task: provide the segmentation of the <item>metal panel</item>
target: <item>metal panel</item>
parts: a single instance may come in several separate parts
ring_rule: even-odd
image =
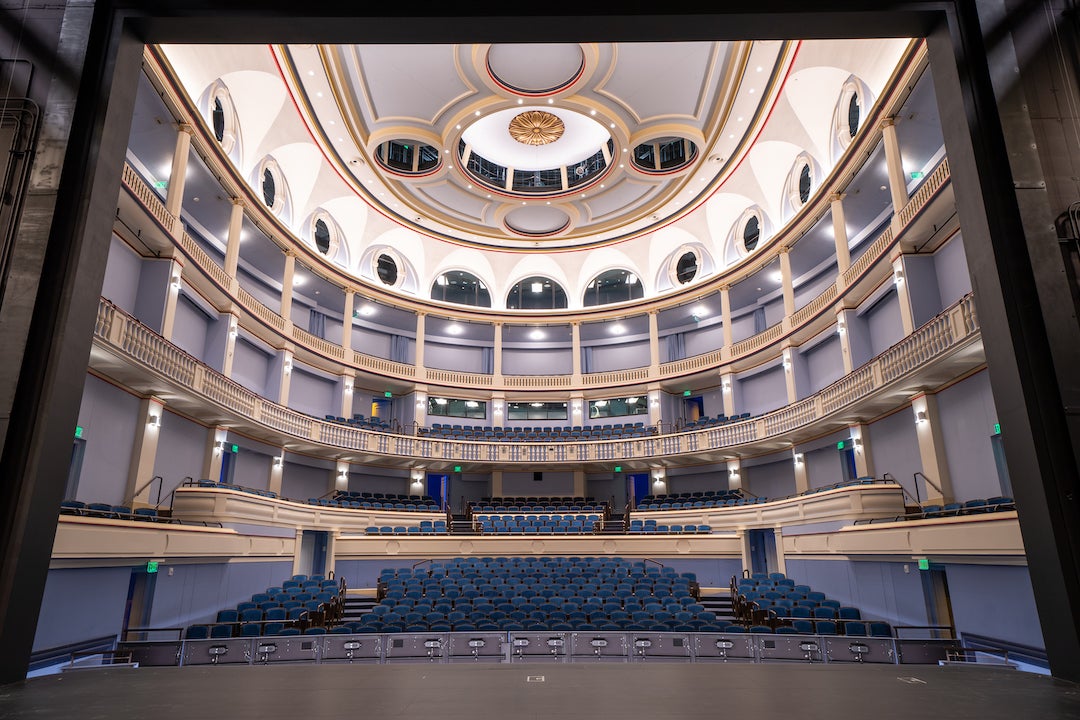
[[[830,662],[848,662],[896,664],[896,653],[893,639],[884,638],[861,637],[824,637],[826,658]]]
[[[699,633],[694,636],[694,656],[697,661],[744,662],[754,662],[757,656],[753,636],[747,634]]]
[[[607,661],[624,662],[628,660],[628,653],[627,636],[623,633],[596,631],[598,632],[574,632],[571,636],[571,655],[578,661],[589,658],[601,661]]]
[[[947,652],[959,650],[962,646],[957,640],[905,640],[897,639],[895,642],[900,664],[936,664],[947,659]]]
[[[378,635],[347,635],[327,634],[323,639],[320,653],[322,663],[342,662],[353,663],[371,663],[380,662],[384,656],[382,652],[384,636]]]
[[[184,641],[182,665],[237,664],[250,664],[252,660],[252,638],[230,638],[228,639],[191,640]]]
[[[639,632],[628,634],[630,655],[631,661],[690,661],[692,642],[689,634],[675,633]]]
[[[385,645],[385,657],[387,663],[416,661],[416,659],[425,659],[431,662],[442,662],[448,643],[448,637],[446,633],[396,633],[387,636],[387,641]]]
[[[791,660],[809,662],[821,662],[825,661],[824,650],[824,639],[818,636],[808,635],[786,635],[756,634],[752,636],[757,647],[758,656],[761,661],[780,660]]]
[[[158,666],[179,666],[182,644],[180,640],[163,642],[122,642],[117,644],[117,652],[131,652],[131,662],[136,663],[141,667]]]
[[[506,661],[506,634],[495,632],[478,632],[476,633],[452,633],[449,637],[449,649],[448,654],[450,662],[479,662],[496,663]]]
[[[560,662],[566,660],[569,650],[569,641],[565,632],[514,632],[509,635],[511,662]]]
[[[252,646],[253,657],[256,664],[262,664],[286,662],[301,663],[312,663],[318,661],[318,653],[321,648],[322,636],[269,636],[255,639]]]

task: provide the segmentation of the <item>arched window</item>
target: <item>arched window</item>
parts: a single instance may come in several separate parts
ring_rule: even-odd
[[[511,309],[536,310],[561,309],[569,307],[565,291],[560,285],[549,278],[534,276],[523,279],[514,285],[509,292],[506,301],[506,308]]]
[[[483,307],[491,307],[491,301],[490,294],[485,284],[473,274],[459,270],[444,272],[437,277],[431,288],[431,298],[442,302]]]
[[[852,92],[848,103],[847,114],[847,124],[849,135],[852,139],[856,136],[860,123],[861,115],[858,92]]]
[[[376,259],[376,271],[380,281],[387,285],[392,286],[397,285],[399,278],[399,271],[397,263],[393,257],[386,253],[380,253]]]
[[[606,270],[588,284],[582,303],[587,307],[627,301],[642,298],[644,294],[643,286],[637,275],[625,269]]]
[[[262,190],[264,202],[267,207],[274,208],[276,197],[276,183],[273,174],[269,168],[264,168],[262,179]]]
[[[811,188],[811,172],[809,164],[804,164],[799,174],[798,183],[798,196],[801,203],[804,204],[809,200]]]
[[[214,106],[212,112],[212,119],[214,134],[216,139],[219,143],[223,142],[225,130],[225,111],[220,97],[214,97]]]
[[[744,248],[747,252],[751,252],[757,247],[761,234],[761,228],[760,219],[755,215],[751,215],[747,220],[742,229],[742,240]]]
[[[320,253],[325,255],[329,253],[331,241],[331,233],[329,228],[324,220],[320,218],[315,221],[314,228],[313,237],[316,247]]]

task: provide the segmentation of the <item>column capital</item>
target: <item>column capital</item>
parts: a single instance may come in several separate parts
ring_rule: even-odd
[[[354,294],[352,295],[358,294],[359,289],[355,287],[351,286],[346,286],[342,288],[344,295]]]
[[[244,201],[242,197],[236,196],[229,196],[229,202],[234,206],[243,207]]]
[[[187,123],[182,122],[177,124],[178,132],[184,133],[190,136],[194,134],[194,130],[193,126]]]
[[[828,195],[830,203],[834,203],[841,202],[846,198],[846,193],[840,192],[831,193],[829,196]]]
[[[721,284],[719,287],[719,291],[724,292],[729,292],[731,288],[731,284]]]
[[[895,116],[887,116],[881,120],[879,127],[883,129],[887,127],[895,126],[896,119]]]
[[[297,253],[291,248],[285,248],[281,251],[286,257],[290,257],[294,258],[297,257]]]

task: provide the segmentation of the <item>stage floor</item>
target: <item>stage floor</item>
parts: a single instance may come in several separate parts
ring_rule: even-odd
[[[308,720],[352,718],[429,718],[441,720],[601,720],[741,718],[913,720],[931,718],[958,720],[1080,718],[1080,687],[1046,677],[1004,669],[948,666],[653,663],[579,664],[538,665],[301,665],[119,669],[84,671],[49,676],[0,687],[0,718],[87,720],[153,720],[302,718]]]

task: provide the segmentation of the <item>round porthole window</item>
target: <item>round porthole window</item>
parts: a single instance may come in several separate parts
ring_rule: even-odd
[[[315,245],[319,252],[325,255],[329,253],[331,242],[331,232],[326,222],[322,218],[315,220],[313,236]]]
[[[274,207],[277,197],[276,182],[273,174],[270,168],[264,168],[262,176],[261,188],[265,205],[270,208]]]
[[[225,111],[221,99],[215,96],[212,114],[212,122],[215,139],[220,143],[224,140],[225,128]]]
[[[855,137],[859,128],[861,116],[861,112],[859,100],[859,93],[853,92],[850,97],[847,110],[847,125],[850,138]]]
[[[676,278],[679,284],[686,284],[692,281],[698,274],[699,267],[697,254],[691,251],[687,251],[680,256],[676,263]]]
[[[743,227],[742,238],[743,246],[747,252],[751,252],[757,247],[761,234],[761,226],[760,219],[755,215],[751,215]]]
[[[394,286],[398,284],[400,274],[397,262],[393,257],[386,253],[380,253],[376,259],[376,272],[381,282],[389,286]]]
[[[801,204],[805,204],[809,200],[810,196],[812,180],[811,175],[811,170],[809,164],[804,164],[799,172],[798,183],[798,197]]]

